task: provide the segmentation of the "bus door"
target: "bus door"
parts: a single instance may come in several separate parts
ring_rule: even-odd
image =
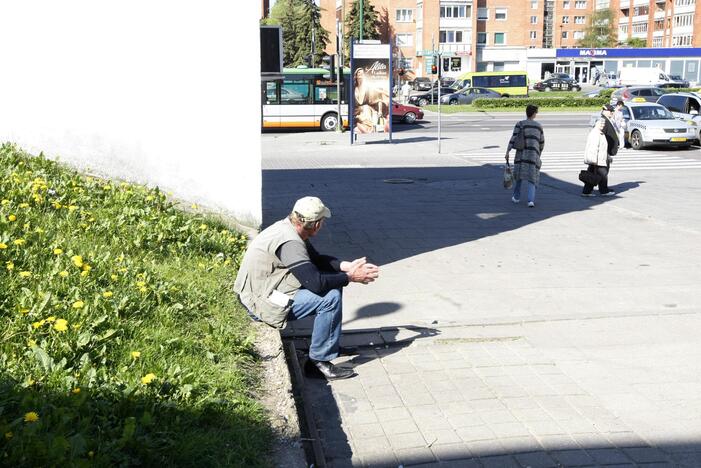
[[[262,111],[262,128],[280,128],[280,111],[279,82],[273,81],[263,82]]]
[[[331,113],[337,116],[338,112],[338,90],[336,84],[323,84],[314,86],[314,102],[315,108],[314,112],[321,125],[323,123],[324,117]],[[348,126],[348,106],[346,101],[342,98],[341,105],[341,113],[343,120],[343,125]],[[344,86],[341,84],[341,93],[344,94]]]
[[[281,85],[280,92],[280,127],[305,127],[310,128],[318,126],[319,116],[315,116],[314,107],[311,94],[312,80],[308,79],[295,79],[294,78],[284,80]]]

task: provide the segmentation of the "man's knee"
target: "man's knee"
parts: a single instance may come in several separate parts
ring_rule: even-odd
[[[342,289],[333,289],[323,296],[318,312],[328,312],[339,311],[341,310],[342,294]]]

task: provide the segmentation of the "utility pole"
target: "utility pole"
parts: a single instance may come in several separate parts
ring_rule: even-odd
[[[363,0],[360,0],[360,21],[359,30],[360,28],[359,35],[359,39],[362,43],[363,38],[364,22],[364,4]]]
[[[341,25],[337,19],[336,26],[337,62],[337,72],[336,76],[337,84],[337,115],[338,115],[336,132],[343,132],[342,102],[343,98],[341,94],[341,88],[340,84],[342,79],[343,68],[342,61],[343,54],[342,53],[343,42],[342,27],[342,21]]]
[[[314,13],[315,11],[315,7],[314,0],[310,0],[310,10],[312,18],[311,25],[312,30],[311,33],[312,37],[311,38],[311,61],[310,59],[311,68],[313,68],[315,64],[314,58],[315,52],[315,20],[314,22],[315,17]]]

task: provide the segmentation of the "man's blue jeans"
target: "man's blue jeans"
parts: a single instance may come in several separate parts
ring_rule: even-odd
[[[289,316],[289,320],[301,319],[311,315],[315,315],[309,354],[310,358],[317,361],[329,361],[338,357],[342,323],[342,293],[340,289],[331,290],[323,296],[318,295],[306,289],[300,289],[295,294],[292,307]]]
[[[527,198],[528,202],[535,202],[536,187],[535,184],[529,181],[527,182],[528,186],[527,191]],[[513,192],[513,197],[517,200],[519,200],[521,195],[521,187],[522,179],[516,181],[514,185]]]

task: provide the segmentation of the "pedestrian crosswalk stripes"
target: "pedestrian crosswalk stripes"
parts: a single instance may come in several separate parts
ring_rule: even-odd
[[[701,160],[668,153],[647,151],[637,151],[625,149],[620,151],[614,158],[612,169],[616,171],[635,170],[662,170],[685,169],[701,169]],[[568,172],[585,168],[582,151],[560,152],[549,152],[545,151],[541,157],[543,164],[541,172]],[[458,153],[457,155],[467,160],[482,164],[504,165],[504,153],[490,152],[484,153]],[[509,159],[513,162],[514,153]]]

